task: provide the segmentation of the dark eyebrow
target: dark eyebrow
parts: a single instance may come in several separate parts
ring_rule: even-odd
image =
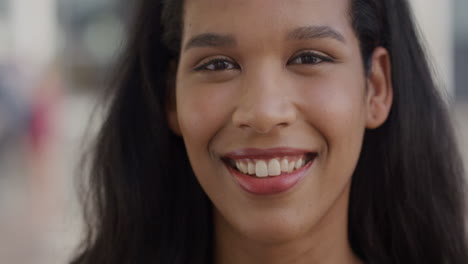
[[[211,47],[228,46],[232,46],[236,44],[236,42],[235,38],[231,35],[224,35],[213,33],[202,33],[204,34],[197,35],[193,37],[189,40],[185,46],[184,50],[186,50],[190,48],[199,47]]]
[[[325,38],[331,38],[339,41],[343,43],[346,43],[344,36],[337,31],[332,28],[328,26],[308,26],[304,27],[300,27],[295,29],[288,33],[287,39],[300,40],[308,39]]]
[[[332,28],[328,26],[308,26],[304,27],[300,27],[293,30],[288,33],[287,39],[302,40],[306,39],[323,38],[330,38],[335,39],[341,42],[345,43],[345,39],[342,34]],[[203,33],[190,38],[186,45],[185,44],[184,50],[196,47],[210,47],[231,46],[236,45],[236,40],[232,35],[228,35],[213,33]]]

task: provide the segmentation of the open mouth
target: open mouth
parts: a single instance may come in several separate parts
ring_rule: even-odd
[[[306,166],[310,163],[317,157],[317,153],[311,153],[313,152],[299,155],[293,155],[277,157],[274,157],[266,159],[247,159],[249,158],[236,159],[228,158],[226,157],[222,159],[225,164],[235,170],[243,174],[254,177],[259,178],[274,177],[293,173],[298,170]]]

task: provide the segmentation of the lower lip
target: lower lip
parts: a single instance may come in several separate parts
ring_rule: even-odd
[[[234,177],[238,184],[246,191],[252,194],[259,195],[271,195],[280,193],[285,192],[293,187],[305,176],[307,171],[313,163],[315,159],[309,162],[303,167],[291,173],[277,176],[273,176],[265,177],[261,178],[247,175],[240,172],[230,166],[226,164],[225,165]]]

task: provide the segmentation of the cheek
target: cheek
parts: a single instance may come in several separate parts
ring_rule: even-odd
[[[177,95],[177,110],[179,123],[183,137],[186,141],[187,147],[194,144],[205,145],[215,136],[217,131],[224,126],[229,119],[229,107],[231,95],[227,89],[219,89],[215,91],[212,87],[208,86],[202,87],[197,87],[196,85],[186,86],[181,85],[178,90]]]
[[[313,87],[305,87],[302,91],[304,99],[301,104],[303,113],[308,116],[305,118],[309,123],[321,136],[324,142],[322,159],[324,158],[322,165],[323,169],[335,175],[350,176],[358,159],[360,151],[365,128],[366,109],[365,100],[365,81],[364,77],[358,79],[352,76],[360,76],[356,74],[339,74],[324,78],[315,82]]]
[[[348,135],[357,129],[360,130],[365,127],[365,79],[362,72],[358,71],[350,71],[343,67],[332,74],[327,74],[316,80],[306,83],[301,84],[301,92],[303,100],[300,105],[304,107],[301,112],[311,115],[305,119],[310,121],[312,126],[318,126],[317,129],[323,132],[323,135],[327,135],[331,138],[335,138],[339,135]]]
[[[203,85],[189,80],[179,84],[177,88],[177,111],[179,123],[182,135],[193,171],[204,188],[212,188],[211,185],[215,184],[210,176],[217,174],[212,171],[221,171],[221,162],[213,162],[216,157],[213,153],[213,148],[212,144],[218,136],[219,132],[228,124],[230,120],[233,98],[232,89],[206,84]]]

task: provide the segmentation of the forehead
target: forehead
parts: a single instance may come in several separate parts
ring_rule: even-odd
[[[215,32],[235,34],[237,33],[254,34],[254,32],[274,31],[280,33],[301,26],[312,26],[316,25],[325,26],[329,26],[338,30],[344,35],[352,34],[351,29],[349,11],[349,0],[186,0],[184,10],[184,26],[185,38],[189,35],[198,34],[206,32]]]

